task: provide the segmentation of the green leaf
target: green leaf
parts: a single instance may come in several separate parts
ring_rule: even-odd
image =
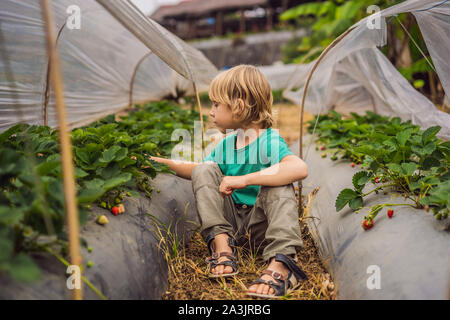
[[[432,141],[428,143],[427,143],[424,148],[424,153],[428,155],[430,155],[436,148],[436,143]]]
[[[395,163],[390,163],[386,165],[388,166],[387,167],[393,172],[398,174],[402,173],[402,168],[399,164]]]
[[[93,202],[102,196],[106,191],[105,189],[101,188],[89,189],[89,188],[81,191],[77,198],[78,198],[78,203],[81,204],[91,203]]]
[[[90,162],[89,153],[86,151],[82,149],[78,148],[76,148],[75,151],[76,156],[82,161],[86,163],[86,164],[90,164]]]
[[[115,156],[115,161],[120,161],[124,159],[128,154],[128,149],[126,148],[120,148],[120,150],[118,150]]]
[[[109,179],[106,182],[105,180],[104,188],[107,190],[109,190],[118,186],[130,180],[132,176],[131,173],[122,173],[122,174],[116,177]]]
[[[0,206],[0,224],[4,224],[11,225],[15,224],[22,220],[23,216],[23,211],[19,209],[15,208],[11,208],[6,206]]]
[[[37,166],[37,168],[36,168],[39,175],[42,176],[48,175],[51,171],[61,165],[61,162],[59,161],[46,161],[48,162],[44,162]]]
[[[412,162],[407,162],[409,163],[402,163],[401,166],[403,173],[403,174],[408,176],[412,175],[417,168],[417,164]]]
[[[422,135],[422,140],[423,144],[427,143],[430,140],[434,137],[435,137],[438,132],[440,131],[441,127],[439,126],[434,126],[425,130]]]
[[[11,262],[11,267],[9,268],[9,272],[12,278],[20,282],[28,283],[37,280],[41,278],[41,272],[38,266],[34,262],[31,258],[23,253],[21,253],[14,257],[14,258]]]
[[[354,198],[349,201],[349,207],[353,210],[357,210],[363,206],[363,198],[361,196],[357,196],[359,197]]]
[[[393,139],[390,139],[385,141],[384,140],[383,145],[387,146],[387,150],[391,152],[396,150],[397,149],[397,145]]]
[[[411,128],[407,128],[409,129],[406,129],[397,133],[396,136],[396,138],[400,146],[405,146],[405,144],[408,139],[411,135],[413,131],[413,129]]]
[[[0,235],[0,264],[1,266],[2,262],[8,261],[13,253],[13,248],[14,246],[12,240],[8,239],[10,238],[4,237],[7,236],[3,233],[1,234]]]
[[[118,163],[114,162],[115,163],[110,163],[107,167],[98,169],[97,173],[104,179],[106,180],[111,178],[120,174],[121,170],[121,169]]]
[[[348,188],[344,189],[343,189],[338,196],[335,203],[336,210],[337,212],[344,208],[347,203],[351,200],[359,196],[360,195],[353,190]]]
[[[86,188],[91,189],[99,189],[103,188],[104,182],[105,181],[97,178],[93,178],[95,179],[89,180],[84,181]]]
[[[99,160],[99,162],[108,163],[114,160],[116,153],[122,148],[119,146],[115,145],[110,148],[106,150],[103,152],[101,157]]]
[[[76,167],[75,168],[75,173],[74,171],[75,177],[76,179],[83,178],[89,175],[89,174],[80,168]]]
[[[427,170],[433,167],[437,167],[440,166],[440,161],[437,159],[431,156],[428,156],[423,160],[422,165],[421,165],[423,169]]]
[[[354,187],[356,191],[361,192],[367,182],[370,178],[370,174],[364,171],[359,171],[353,175],[352,182]]]

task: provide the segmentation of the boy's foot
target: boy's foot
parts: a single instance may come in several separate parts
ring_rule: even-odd
[[[228,242],[229,236],[225,233],[216,235],[214,239],[211,243],[211,247],[215,255],[216,254],[225,252],[228,253],[233,254],[233,249],[229,246]],[[235,273],[232,266],[220,264],[214,266],[213,263],[210,267],[210,273],[217,276],[225,275]],[[232,261],[227,254],[216,259],[218,263],[228,261]]]
[[[249,287],[248,292],[249,293],[254,293],[266,295],[273,295],[275,294],[275,290],[268,285],[263,283],[259,283],[261,284],[254,284]],[[269,270],[271,270],[277,272],[281,274],[283,278],[286,278],[289,272],[289,269],[281,262],[275,261],[275,258],[272,258],[267,268]],[[267,274],[265,274],[260,277],[260,279],[268,281],[273,281],[277,280],[272,276]]]

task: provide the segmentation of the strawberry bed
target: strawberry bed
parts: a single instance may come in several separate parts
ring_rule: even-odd
[[[153,220],[158,218],[168,225],[170,219],[187,215],[195,220],[195,211],[192,195],[181,190],[187,188],[176,181],[184,180],[171,175],[159,184],[151,182],[159,173],[173,173],[166,166],[148,159],[148,154],[169,157],[172,149],[179,141],[171,141],[172,131],[178,127],[193,131],[192,122],[198,119],[198,112],[183,109],[163,101],[138,107],[118,122],[113,114],[88,126],[75,129],[71,132],[80,220],[82,227],[82,242],[84,254],[93,256],[108,252],[112,261],[121,247],[135,243],[129,255],[146,256],[153,253],[152,264],[157,262],[155,249],[159,243],[148,239],[155,237],[149,230]],[[58,259],[63,270],[67,264],[68,244],[65,229],[64,199],[62,190],[61,165],[57,132],[46,126],[19,124],[0,134],[0,241],[0,282],[21,286],[25,283],[34,283],[48,274],[47,261],[51,255],[53,265]],[[115,251],[96,250],[96,246],[102,246],[99,240],[106,235],[114,220],[128,221],[129,226],[122,229],[116,227],[114,231],[117,236]],[[154,204],[154,212],[145,211],[151,206],[154,189],[163,190],[162,183],[173,187],[167,194],[156,193],[164,205]],[[152,248],[147,255],[136,244],[140,239],[123,240],[127,232],[138,236]],[[97,264],[84,257],[83,265],[87,273]],[[177,189],[182,204],[170,197]],[[60,279],[60,286],[64,289],[65,281]],[[104,260],[104,267],[108,268],[107,259],[99,258]],[[58,274],[64,278],[64,273],[60,269]],[[187,202],[191,204],[186,212]],[[132,205],[133,201],[141,205]],[[7,290],[2,290],[7,296]]]
[[[448,217],[449,143],[436,138],[439,127],[420,128],[397,118],[383,117],[369,112],[365,116],[354,114],[347,118],[333,111],[310,122],[309,130],[311,134],[317,119],[316,133],[305,136],[303,153],[309,168],[309,175],[303,184],[303,196],[312,195],[307,221],[310,231],[328,270],[332,273],[338,287],[338,297],[342,299],[446,299],[448,271],[444,266],[448,265],[449,221]],[[298,152],[295,142],[291,151]]]

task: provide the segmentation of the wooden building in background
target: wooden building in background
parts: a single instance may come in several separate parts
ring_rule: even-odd
[[[272,30],[273,26],[279,23],[279,15],[288,9],[302,3],[308,2],[308,0],[183,0],[176,5],[167,5],[159,7],[150,17],[184,40],[190,39],[224,35],[229,32],[234,33],[242,33],[247,31],[260,32]]]

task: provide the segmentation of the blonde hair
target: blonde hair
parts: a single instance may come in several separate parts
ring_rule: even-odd
[[[211,101],[225,104],[230,107],[234,118],[243,125],[256,124],[262,124],[262,128],[267,128],[272,127],[274,120],[272,114],[273,97],[271,88],[267,79],[255,66],[242,64],[234,67],[217,75],[213,80],[210,86],[209,95]],[[239,115],[239,99],[243,100],[244,106],[243,113]]]

